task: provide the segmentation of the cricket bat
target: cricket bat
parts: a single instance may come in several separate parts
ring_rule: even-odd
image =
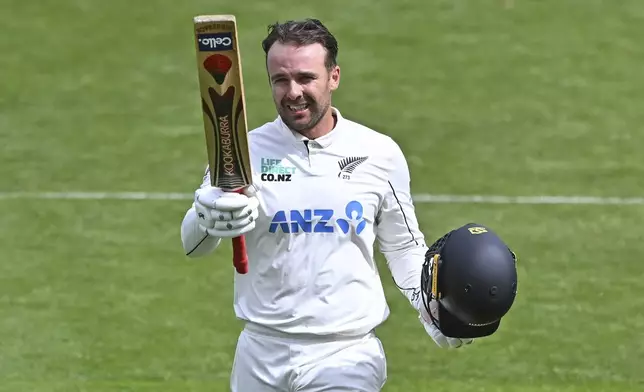
[[[202,105],[207,154],[210,171],[211,185],[230,192],[241,192],[252,183],[252,178],[247,133],[247,119],[240,53],[239,49],[236,18],[232,15],[201,15],[193,17],[195,46],[197,59],[198,77]],[[244,235],[233,239],[233,264],[239,274],[248,273],[248,262]]]

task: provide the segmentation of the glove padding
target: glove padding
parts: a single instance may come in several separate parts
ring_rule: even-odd
[[[418,306],[419,314],[419,318],[427,333],[438,346],[442,348],[459,348],[472,343],[474,339],[466,339],[447,337],[441,331],[435,324],[423,305]],[[429,304],[430,309],[435,320],[439,322],[438,317],[438,304],[435,300],[431,300]]]
[[[243,194],[231,192],[225,192],[218,188],[210,186],[206,186],[197,190],[195,196],[195,209],[198,217],[200,228],[212,236],[222,238],[233,238],[244,234],[254,229],[259,215],[259,201],[252,186]]]

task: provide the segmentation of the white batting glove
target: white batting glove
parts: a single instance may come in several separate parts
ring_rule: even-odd
[[[224,192],[218,188],[210,186],[206,186],[197,190],[195,196],[195,208],[198,218],[199,224],[201,229],[213,237],[226,238],[230,238],[237,237],[254,229],[259,215],[259,201],[252,190],[247,191],[243,194],[232,192]]]
[[[464,339],[448,337],[444,335],[440,330],[432,321],[423,304],[419,305],[419,318],[427,333],[438,346],[442,348],[459,348],[472,343],[474,339]],[[440,322],[438,319],[438,304],[435,300],[430,300],[429,306],[433,317]]]

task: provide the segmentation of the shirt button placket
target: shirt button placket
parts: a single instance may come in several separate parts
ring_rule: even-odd
[[[310,166],[312,170],[312,172],[317,173],[319,170],[319,158],[320,146],[317,142],[313,141],[309,141],[309,158]]]

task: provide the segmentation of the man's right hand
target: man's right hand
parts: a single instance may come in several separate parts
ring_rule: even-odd
[[[201,229],[213,237],[226,238],[230,238],[237,237],[254,229],[259,215],[259,201],[253,192],[247,192],[243,194],[231,192],[225,192],[218,188],[210,186],[206,186],[197,190],[195,196],[195,208],[197,215],[199,224]]]

